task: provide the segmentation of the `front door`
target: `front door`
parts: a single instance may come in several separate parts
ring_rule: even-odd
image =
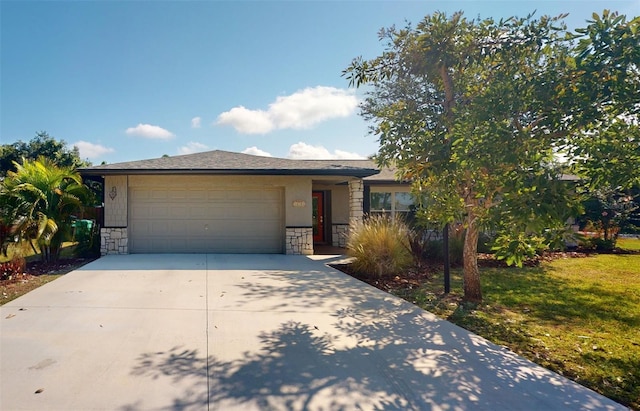
[[[312,195],[313,229],[313,239],[314,243],[321,243],[325,241],[324,234],[324,192],[313,192]]]

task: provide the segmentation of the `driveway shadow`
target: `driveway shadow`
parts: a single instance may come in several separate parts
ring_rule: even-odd
[[[270,310],[282,310],[284,306],[293,311],[314,305],[327,307],[326,301],[333,301],[333,309],[310,313],[308,319],[281,322],[270,330],[259,332],[256,346],[230,359],[184,346],[167,347],[166,351],[141,353],[130,371],[133,377],[147,379],[168,379],[190,387],[163,410],[239,409],[284,410],[529,410],[582,410],[625,409],[618,404],[456,326],[336,271],[320,269],[318,265],[311,265],[294,275],[286,272],[263,272],[236,285],[240,290],[233,308],[240,310],[259,301],[266,303],[264,315]],[[317,315],[329,316],[332,327],[330,333],[314,326]],[[124,404],[120,409],[131,411],[144,409],[143,404]]]

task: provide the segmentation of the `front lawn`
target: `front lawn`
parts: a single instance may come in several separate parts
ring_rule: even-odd
[[[618,238],[617,243],[616,241],[616,246],[621,249],[631,251],[640,251],[640,238]]]
[[[503,345],[537,363],[634,409],[640,410],[640,255],[597,255],[581,258],[566,258],[544,263],[540,266],[521,269],[509,268],[481,268],[484,302],[478,306],[459,304],[462,285],[462,270],[452,270],[452,294],[443,296],[443,274],[439,269],[430,280],[418,283],[410,281],[404,286],[391,287],[388,291],[498,344]]]

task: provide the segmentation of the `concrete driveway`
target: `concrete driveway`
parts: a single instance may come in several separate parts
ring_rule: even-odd
[[[581,410],[626,409],[616,403],[462,329],[324,265],[331,257],[318,255],[319,262],[304,256],[264,255],[131,255],[104,257],[1,307],[0,410],[297,410]]]

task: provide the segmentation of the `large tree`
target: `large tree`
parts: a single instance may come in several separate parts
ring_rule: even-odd
[[[585,177],[592,188],[625,189],[640,185],[640,94],[640,16],[627,21],[625,17],[605,10],[601,16],[594,13],[587,27],[576,30],[581,37],[575,49],[576,71],[564,89],[562,98],[573,104],[574,109],[570,114],[573,120],[577,121],[583,126],[573,137],[568,148],[575,172]]]
[[[0,185],[0,207],[3,211],[6,226],[12,227],[13,233],[21,239],[37,245],[44,261],[54,261],[58,258],[63,241],[68,241],[71,236],[71,226],[75,214],[79,213],[90,197],[90,191],[83,185],[80,175],[71,167],[60,167],[48,159],[42,157],[37,160],[25,160],[21,163],[14,163],[15,171],[9,171]]]
[[[0,145],[0,177],[6,175],[8,171],[12,170],[14,162],[21,162],[23,158],[33,160],[43,157],[50,160],[59,166],[75,168],[88,166],[92,164],[86,160],[82,160],[77,147],[73,147],[69,148],[64,140],[57,140],[44,131],[38,132],[29,142],[24,142],[20,140],[13,143]]]
[[[577,69],[572,39],[565,31],[561,16],[552,17],[469,20],[460,12],[449,17],[441,12],[427,16],[415,27],[382,29],[379,37],[387,42],[383,55],[371,60],[356,58],[344,73],[352,85],[372,84],[361,107],[363,116],[372,122],[371,133],[378,137],[380,146],[376,159],[381,165],[395,164],[402,176],[414,180],[414,190],[425,202],[422,214],[425,218],[444,223],[456,220],[464,222],[464,299],[475,302],[482,300],[477,258],[477,244],[480,227],[492,216],[502,217],[501,229],[526,230],[554,224],[566,217],[573,204],[559,181],[560,170],[556,165],[556,152],[579,141],[577,130],[595,121],[600,111],[578,116],[580,100],[569,98],[571,94],[583,94],[589,90],[585,72]]]

